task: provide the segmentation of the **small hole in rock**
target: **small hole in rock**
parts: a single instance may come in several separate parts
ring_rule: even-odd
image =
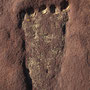
[[[61,8],[61,12],[62,10],[67,8],[69,4],[68,1],[64,0],[60,3]]]
[[[46,73],[48,73],[48,69],[46,69]]]
[[[51,13],[55,13],[55,10],[56,8],[54,4],[53,3],[50,7],[50,11]]]
[[[30,7],[26,9],[26,11],[28,14],[29,15],[34,13],[34,8],[32,7]]]
[[[41,5],[39,9],[39,13],[40,12],[46,9],[46,5]]]
[[[7,32],[7,35],[9,39],[10,37],[10,32]]]

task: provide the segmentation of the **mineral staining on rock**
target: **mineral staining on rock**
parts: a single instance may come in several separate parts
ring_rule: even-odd
[[[42,90],[43,87],[43,90],[49,90],[50,83],[54,80],[54,82],[55,82],[58,72],[60,72],[61,56],[62,58],[63,52],[64,42],[65,42],[63,33],[62,29],[62,25],[67,21],[67,15],[65,11],[64,12],[60,12],[59,8],[56,8],[55,13],[51,13],[50,10],[51,9],[47,7],[47,8],[39,12],[36,9],[34,13],[30,15],[26,14],[23,22],[22,27],[25,33],[26,46],[27,58],[27,65],[29,69],[30,73],[29,73],[31,78],[32,78],[33,87],[37,89],[38,90]],[[48,88],[45,87],[49,86],[48,87]]]

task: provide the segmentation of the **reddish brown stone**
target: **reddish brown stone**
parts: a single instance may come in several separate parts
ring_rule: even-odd
[[[90,10],[89,12],[90,6],[90,1],[88,0],[70,0],[69,7],[70,5],[69,20],[67,24],[66,41],[66,51],[64,56],[62,65],[60,74],[59,79],[60,86],[58,90],[86,90],[90,90],[90,29],[89,31],[90,27]]]
[[[0,90],[30,90],[31,88],[31,82],[30,77],[26,68],[25,62],[26,57],[25,40],[24,32],[21,28],[21,26],[19,27],[21,21],[19,16],[21,12],[31,6],[36,9],[37,8],[39,8],[42,4],[51,5],[52,3],[56,5],[58,7],[63,0],[19,0],[0,0]],[[67,24],[66,30],[67,28],[65,39],[65,49],[64,56],[62,59],[63,62],[61,67],[61,71],[58,77],[58,83],[55,87],[55,89],[53,87],[52,90],[88,90],[90,89],[90,29],[90,20],[89,22],[90,16],[90,11],[89,13],[90,5],[90,1],[88,0],[70,0],[69,4],[70,8],[69,17],[70,18]],[[54,85],[53,83],[54,81],[51,82],[52,86]]]

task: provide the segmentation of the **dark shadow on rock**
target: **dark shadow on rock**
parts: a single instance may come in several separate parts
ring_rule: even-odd
[[[26,87],[27,89],[25,90],[32,90],[32,79],[30,78],[29,71],[26,67],[26,63],[25,65],[26,60],[26,56],[24,56],[23,61],[22,68],[23,66],[23,71],[25,78]],[[20,12],[19,12],[17,17],[18,19],[18,28],[21,29],[22,27],[22,23],[24,19],[24,17],[27,11],[28,14],[33,13],[33,8],[29,8],[25,9],[20,10]],[[25,52],[26,50],[25,42],[25,38],[23,39],[22,40],[22,51]]]
[[[68,7],[69,3],[67,0],[63,0],[60,4],[61,8],[61,12],[64,8],[65,9]]]
[[[22,50],[23,52],[26,51],[25,44],[25,40],[22,39]]]
[[[25,77],[25,81],[27,89],[28,90],[32,90],[32,79],[30,78],[29,71],[26,67],[25,62],[25,56],[24,58],[23,63],[22,67],[23,65],[23,70]]]
[[[65,36],[66,32],[66,23],[62,28],[63,35]]]
[[[32,7],[28,7],[26,10],[27,14],[30,15],[34,13],[34,8]]]
[[[46,4],[45,6],[44,4],[39,7],[39,12],[40,12],[46,9]]]
[[[51,13],[55,13],[56,6],[53,4],[51,5],[50,6],[50,11]]]
[[[18,28],[21,28],[22,27],[22,23],[24,19],[24,17],[26,13],[26,11],[25,10],[21,10],[18,15],[17,18],[18,16]]]

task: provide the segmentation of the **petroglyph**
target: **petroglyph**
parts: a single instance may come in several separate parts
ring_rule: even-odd
[[[25,33],[26,46],[27,58],[27,65],[29,69],[30,73],[29,71],[30,76],[32,79],[33,87],[37,88],[37,90],[42,90],[43,87],[43,90],[50,90],[46,88],[46,87],[50,85],[50,81],[51,82],[54,80],[56,80],[56,72],[57,74],[60,70],[61,60],[61,58],[63,54],[63,49],[65,41],[65,35],[63,33],[63,27],[66,23],[68,19],[67,10],[65,12],[65,10],[61,12],[59,8],[54,5],[50,5],[52,6],[43,6],[41,9],[37,10],[39,9],[33,10],[35,11],[31,14],[29,16],[27,12],[25,15],[24,20],[22,24],[22,27]]]

